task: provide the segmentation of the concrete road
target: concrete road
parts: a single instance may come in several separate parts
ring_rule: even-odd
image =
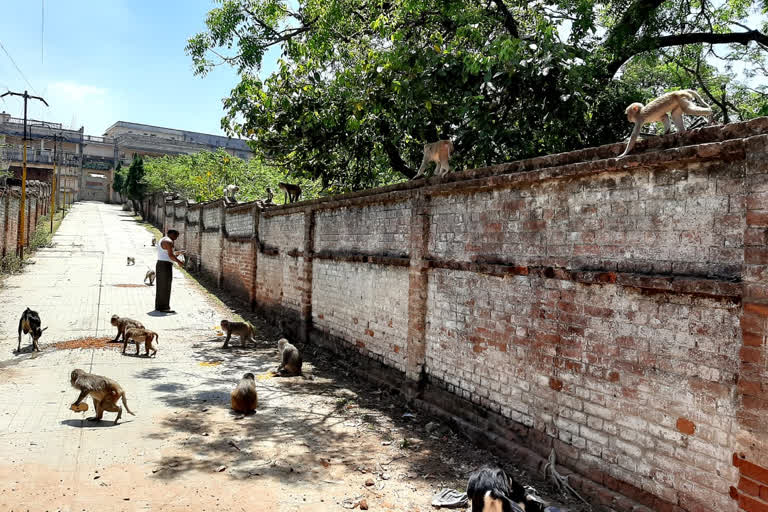
[[[273,378],[268,371],[277,367],[276,337],[267,339],[262,325],[256,346],[223,350],[214,326],[232,313],[176,268],[171,303],[177,314],[154,316],[154,287],[141,285],[146,269],[154,266],[156,248],[150,246],[151,234],[118,207],[99,203],[77,203],[54,237],[55,247],[39,251],[23,274],[5,278],[0,289],[0,510],[127,511],[219,510],[298,511],[343,510],[366,498],[371,510],[430,511],[429,501],[439,486],[461,487],[472,462],[461,447],[452,447],[450,436],[417,438],[428,418],[402,419],[404,411],[376,390],[365,391],[305,362],[305,370],[312,378]],[[135,417],[124,413],[121,424],[114,425],[112,412],[99,424],[83,419],[94,412],[76,413],[68,409],[78,393],[69,386],[69,373],[74,368],[108,376],[122,384]],[[135,318],[160,334],[157,358],[122,355],[116,344],[100,349],[59,349],[54,344],[79,338],[115,336],[109,320],[112,314]],[[244,372],[256,373],[260,405],[257,414],[243,417],[229,411],[229,393]],[[22,351],[16,354],[18,317],[27,306],[38,311],[47,330],[41,339],[43,352],[31,354],[29,337],[22,338]],[[136,266],[126,266],[128,255],[136,257]]]

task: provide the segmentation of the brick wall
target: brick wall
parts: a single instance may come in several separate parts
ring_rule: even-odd
[[[360,374],[400,387],[416,404],[446,418],[477,442],[490,444],[538,472],[553,448],[563,471],[571,474],[571,484],[594,502],[618,510],[696,511],[701,510],[768,511],[768,353],[768,118],[643,140],[632,155],[617,161],[623,143],[467,171],[360,192],[266,209],[251,204],[227,208],[223,227],[219,203],[203,206],[201,251],[204,269],[220,278],[219,283],[268,316],[286,320],[286,330],[301,341],[309,339],[354,359]]]

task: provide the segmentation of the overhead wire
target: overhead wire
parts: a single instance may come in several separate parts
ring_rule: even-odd
[[[8,57],[18,72],[30,88],[36,95],[40,95],[36,90],[31,84],[15,61],[11,55],[4,46],[0,40],[0,47],[3,51]]]

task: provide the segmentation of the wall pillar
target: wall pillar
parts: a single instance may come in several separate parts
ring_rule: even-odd
[[[430,225],[430,218],[428,210],[428,204],[429,198],[424,194],[423,189],[415,192],[411,204],[410,239],[409,249],[410,255],[408,303],[408,321],[406,373],[406,391],[409,399],[414,398],[418,393],[425,371],[426,344],[425,337],[427,301],[428,267],[426,259]]]
[[[260,245],[259,232],[259,227],[261,208],[254,204],[253,213],[254,218],[253,222],[252,245],[252,283],[249,291],[250,307],[251,311],[255,311],[256,307],[257,272],[258,268],[258,257]]]
[[[220,247],[219,256],[217,278],[217,285],[220,289],[223,287],[224,277],[224,256],[226,233],[227,235],[226,226],[226,205],[223,199],[220,203],[219,240],[219,249]]]
[[[301,288],[300,318],[301,323],[299,337],[304,344],[309,342],[312,325],[312,288],[313,266],[314,242],[315,220],[314,211],[310,208],[306,208],[304,216],[304,242],[302,254],[303,262],[302,275],[300,276]]]

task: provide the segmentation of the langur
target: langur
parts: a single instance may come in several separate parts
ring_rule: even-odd
[[[125,354],[128,342],[132,341],[136,343],[136,356],[139,355],[141,342],[144,342],[145,346],[145,355],[150,358],[150,350],[152,350],[152,356],[156,356],[157,349],[152,344],[153,339],[159,343],[159,337],[157,333],[143,328],[134,328],[126,329],[123,339],[124,345],[122,353]]]
[[[679,134],[685,130],[683,113],[697,116],[708,117],[711,125],[713,113],[711,109],[695,90],[680,90],[667,93],[655,99],[645,106],[641,103],[632,103],[625,111],[629,122],[635,123],[630,139],[624,152],[618,158],[624,157],[634,148],[638,134],[644,124],[658,121],[662,122],[665,128],[665,134],[670,132],[671,128],[670,121],[670,113]],[[700,103],[703,107],[696,106],[694,100]]]
[[[41,320],[38,313],[32,310],[27,307],[20,318],[18,329],[18,344],[17,351],[19,353],[22,333],[31,335],[33,344],[33,351],[40,351],[38,343],[39,339],[44,331],[49,327],[41,328]]]
[[[298,349],[285,338],[281,338],[278,342],[278,350],[281,355],[281,363],[277,370],[277,371],[281,376],[302,375],[302,357]]]
[[[235,388],[231,393],[231,408],[236,411],[244,413],[252,413],[258,406],[258,398],[255,383],[255,377],[253,373],[246,373]]]
[[[116,338],[111,341],[116,343],[122,335],[125,340],[125,330],[132,328],[144,328],[144,326],[141,322],[125,317],[120,317],[116,314],[112,316],[110,322],[113,326],[117,327],[117,333]]]
[[[125,393],[119,384],[113,380],[102,376],[88,373],[80,369],[76,369],[71,372],[70,382],[72,387],[81,391],[76,401],[70,406],[73,410],[77,409],[82,401],[90,394],[93,401],[96,416],[87,419],[90,421],[101,421],[104,411],[117,412],[118,414],[115,420],[116,425],[120,419],[122,414],[122,407],[116,404],[121,398],[124,407],[129,414],[136,416],[129,408],[127,404]]]
[[[146,283],[148,279],[149,282],[149,286],[152,286],[154,282],[156,276],[156,272],[150,269],[149,269],[145,275],[144,282],[145,283]]]
[[[285,194],[284,204],[289,203],[297,202],[301,193],[301,187],[298,185],[281,182],[277,184],[279,187]]]
[[[128,256],[127,259],[127,264],[128,266],[133,265],[135,265],[135,258],[133,257]]]
[[[237,201],[235,196],[239,191],[239,186],[231,184],[224,188],[224,198],[225,204],[230,205],[236,205]]]
[[[263,202],[265,205],[272,204],[274,195],[272,189],[269,187],[267,187],[266,190],[267,197],[266,198]]]
[[[467,496],[471,502],[471,512],[522,512],[526,509],[523,504],[512,501],[512,483],[504,471],[498,467],[484,466],[472,472],[469,478],[467,488]]]
[[[430,162],[436,162],[435,174],[443,177],[450,172],[449,161],[451,154],[454,149],[453,143],[449,140],[442,140],[424,145],[424,153],[421,165],[414,179],[422,176],[427,167]]]
[[[156,243],[157,241],[155,237],[154,236],[151,240],[151,246],[156,246]]]
[[[236,334],[240,337],[241,346],[246,347],[246,341],[250,340],[255,342],[254,335],[254,327],[248,322],[239,322],[224,320],[222,320],[220,324],[222,329],[226,334],[226,338],[222,348],[228,348],[228,344],[233,333]]]

